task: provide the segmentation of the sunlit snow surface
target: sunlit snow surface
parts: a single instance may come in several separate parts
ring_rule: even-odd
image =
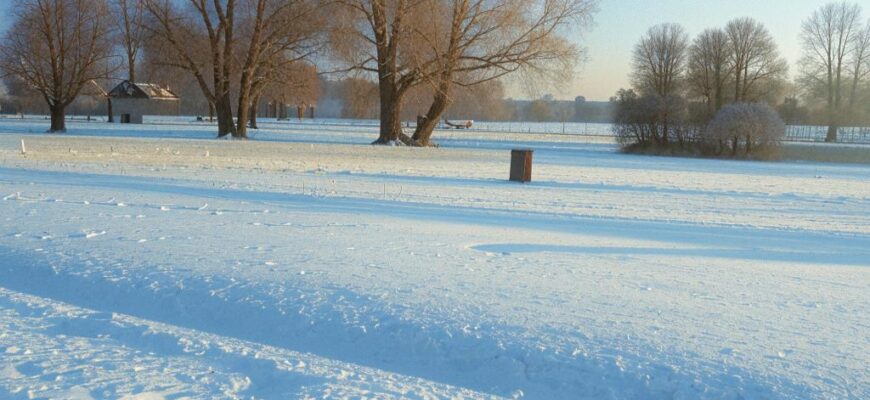
[[[306,124],[266,121],[248,142],[213,140],[215,127],[179,119],[138,126],[72,122],[66,135],[45,135],[45,121],[0,119],[0,398],[205,398],[483,398],[495,396],[541,399],[752,398],[870,398],[870,166],[815,163],[769,163],[628,156],[603,139],[461,131],[437,132],[440,149],[370,147],[377,127],[351,124]],[[509,148],[535,148],[534,183],[524,185],[507,183]]]

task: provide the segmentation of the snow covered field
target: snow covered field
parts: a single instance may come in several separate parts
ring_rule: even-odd
[[[859,165],[808,163],[761,163],[620,155],[606,139],[459,131],[437,133],[442,149],[370,147],[377,128],[366,126],[323,126],[266,122],[249,143],[212,140],[214,127],[184,122],[130,126],[70,122],[68,135],[48,136],[37,121],[0,120],[0,398],[203,398],[366,398],[697,399],[870,399],[870,167]],[[511,147],[535,148],[534,182],[525,186],[506,182]]]

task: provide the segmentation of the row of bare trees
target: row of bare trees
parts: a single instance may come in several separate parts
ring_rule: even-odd
[[[870,20],[863,24],[861,7],[857,3],[840,2],[826,4],[812,14],[802,25],[801,38],[805,54],[801,60],[801,84],[807,90],[809,98],[822,100],[826,107],[826,114],[828,126],[826,141],[836,141],[838,129],[845,118],[856,111],[861,99],[860,87],[870,85]],[[870,101],[870,96],[863,101]]]
[[[218,135],[246,138],[248,121],[261,96],[286,97],[281,87],[300,87],[318,79],[311,64],[314,54],[325,45],[325,2],[313,0],[50,0],[17,0],[15,22],[0,43],[0,72],[41,95],[51,110],[51,132],[65,131],[64,116],[66,107],[90,85],[116,77],[116,71],[123,70],[122,79],[136,81],[143,54],[149,70],[171,76],[184,72],[184,80],[195,82],[218,121]]]
[[[419,146],[430,146],[432,131],[456,97],[457,87],[475,87],[518,72],[527,80],[569,78],[582,52],[568,37],[589,23],[598,0],[91,0],[17,0],[16,22],[0,43],[0,69],[43,95],[52,110],[52,131],[63,131],[63,110],[91,82],[107,78],[119,70],[125,70],[124,79],[135,80],[144,55],[146,69],[164,71],[168,76],[181,71],[198,86],[218,120],[218,135],[246,138],[248,123],[262,96],[275,98],[281,87],[293,86],[300,76],[315,77],[326,69],[377,83],[381,128],[377,144],[401,142]],[[423,90],[432,96],[412,135],[402,132],[401,111],[407,94]]]
[[[838,128],[846,121],[857,122],[861,107],[870,104],[870,22],[862,23],[862,8],[857,4],[844,1],[823,5],[804,22],[800,37],[804,47],[798,80],[793,84],[788,81],[788,64],[780,55],[772,36],[762,24],[750,18],[733,19],[722,28],[706,29],[692,41],[683,28],[676,24],[663,24],[651,28],[635,47],[633,57],[632,90],[621,90],[614,99],[617,135],[629,146],[671,148],[695,147],[709,137],[709,122],[729,104],[737,104],[727,115],[744,115],[733,110],[753,109],[760,115],[768,114],[771,107],[762,107],[761,103],[787,110],[798,111],[796,97],[783,99],[786,87],[792,86],[802,93],[809,108],[823,103],[825,120],[828,126],[827,141],[836,141]],[[771,121],[769,114],[759,120]],[[746,136],[732,136],[733,141]],[[756,134],[750,136],[757,138],[765,136]],[[747,141],[747,152],[752,148]],[[723,126],[721,117],[717,126]]]
[[[779,54],[777,47],[770,34],[762,24],[750,18],[738,18],[727,23],[725,27],[705,30],[692,40],[681,25],[667,23],[650,28],[635,47],[633,55],[632,90],[620,90],[615,99],[615,131],[620,141],[629,149],[672,151],[695,151],[708,142],[708,123],[729,104],[737,104],[731,110],[753,110],[766,117],[758,119],[769,121],[770,106],[762,107],[757,104],[776,101],[787,81],[788,64]],[[749,135],[732,135],[731,154],[736,156],[739,145],[744,142],[747,154],[755,147],[749,143],[766,135],[753,134]],[[720,136],[709,148],[721,155],[724,147]],[[731,112],[727,115],[743,115],[747,113]],[[724,126],[720,118],[718,126]],[[774,143],[766,140],[762,143]]]
[[[225,1],[189,0],[182,5],[166,0],[145,0],[145,7],[152,22],[146,26],[154,36],[155,52],[164,55],[162,63],[187,72],[195,79],[203,94],[214,107],[218,123],[218,137],[229,135],[238,138],[247,138],[247,128],[252,108],[269,85],[291,80],[299,63],[311,59],[323,42],[324,14],[320,0],[229,0]],[[236,96],[234,108],[233,92]]]
[[[740,18],[729,22],[725,27],[705,30],[692,42],[688,49],[688,64],[686,78],[688,85],[689,96],[701,99],[707,106],[707,116],[711,117],[729,102],[755,102],[760,101],[775,102],[786,82],[788,67],[786,60],[780,57],[777,47],[771,35],[762,24],[749,18]]]

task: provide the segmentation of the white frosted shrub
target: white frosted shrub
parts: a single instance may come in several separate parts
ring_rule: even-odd
[[[720,154],[729,152],[733,155],[744,154],[768,155],[778,146],[785,133],[785,124],[774,109],[764,103],[736,103],[725,106],[721,109],[709,124],[702,139],[711,146],[715,147]]]

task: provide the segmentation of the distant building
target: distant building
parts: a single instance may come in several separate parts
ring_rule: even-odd
[[[141,124],[145,115],[177,115],[179,111],[179,97],[169,90],[156,84],[146,83],[135,83],[125,80],[118,85],[107,94],[112,103],[112,110],[115,122]]]

